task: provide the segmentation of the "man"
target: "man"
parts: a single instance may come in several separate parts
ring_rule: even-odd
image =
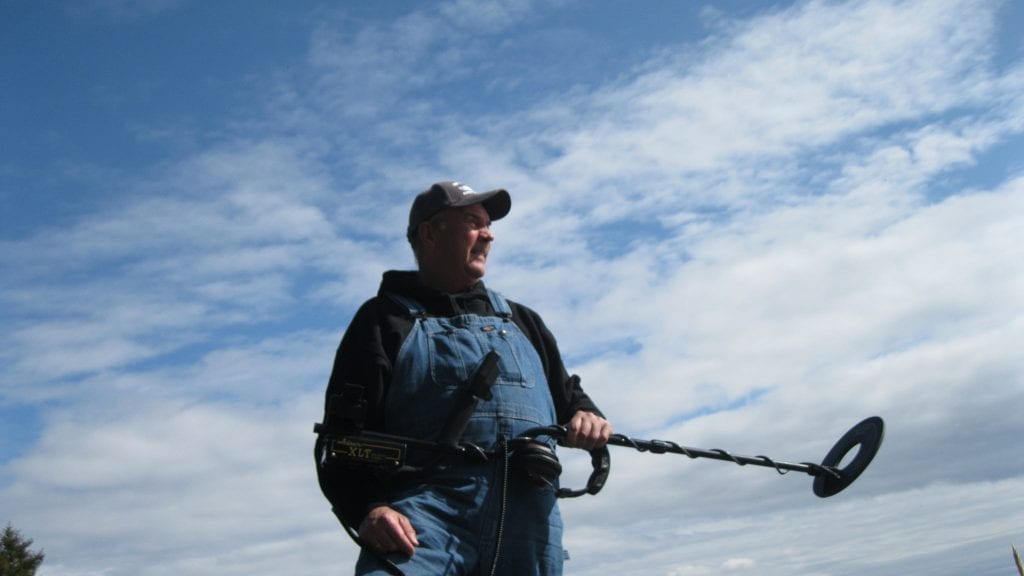
[[[420,439],[438,440],[477,367],[491,350],[498,353],[498,376],[490,390],[491,399],[477,403],[459,440],[499,454],[508,441],[530,428],[560,423],[569,428],[565,444],[589,450],[605,445],[613,429],[579,385],[579,378],[567,374],[555,340],[537,313],[486,288],[482,281],[494,237],[490,224],[508,214],[512,202],[506,190],[477,193],[459,182],[439,182],[415,197],[406,234],[418,263],[418,271],[386,271],[378,292],[359,309],[341,341],[327,390],[325,425],[332,416],[332,404],[345,390],[358,392],[364,429]],[[410,576],[448,574],[561,575],[564,553],[561,546],[562,526],[553,486],[534,480],[517,468],[515,455],[480,462],[458,457],[417,459],[423,465],[417,473],[383,475],[326,461],[318,440],[318,471],[321,487],[344,525],[356,534],[362,549],[355,571],[360,575],[396,573],[395,566]]]

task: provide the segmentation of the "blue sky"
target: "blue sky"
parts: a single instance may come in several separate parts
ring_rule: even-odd
[[[0,1],[0,477],[0,522],[10,522],[47,551],[40,575],[309,574],[347,572],[357,555],[317,490],[311,456],[312,433],[335,348],[349,319],[387,269],[412,267],[403,227],[411,197],[437,179],[511,190],[513,211],[497,225],[487,284],[538,310],[556,334],[569,364],[621,433],[792,461],[818,461],[849,426],[875,413],[888,422],[886,443],[864,477],[828,501],[812,496],[808,477],[614,449],[612,478],[600,496],[564,502],[569,574],[947,575],[1012,573],[1009,544],[1024,545],[1024,477],[1018,464],[1024,397],[1024,130],[1024,4],[1009,1],[719,2],[199,2],[183,0]],[[565,452],[567,484],[583,482],[587,461]]]

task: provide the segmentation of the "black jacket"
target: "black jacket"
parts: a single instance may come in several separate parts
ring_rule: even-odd
[[[388,432],[383,415],[383,400],[390,385],[391,370],[401,345],[410,332],[414,321],[407,310],[385,295],[391,293],[409,297],[422,305],[429,315],[446,317],[465,314],[495,315],[482,281],[464,293],[446,294],[420,284],[416,271],[390,271],[385,273],[377,295],[362,305],[347,328],[336,355],[325,398],[325,420],[329,401],[348,384],[360,385],[368,405],[364,427],[368,430]],[[543,365],[559,423],[565,424],[579,410],[602,414],[580,386],[578,377],[569,375],[564,367],[556,341],[537,313],[524,305],[509,301],[512,312],[512,319],[535,347]],[[327,466],[317,466],[321,489],[343,522],[351,528],[359,525],[370,502],[386,501],[383,492],[387,483],[372,474]]]

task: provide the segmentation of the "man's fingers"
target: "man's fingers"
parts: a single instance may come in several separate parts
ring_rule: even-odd
[[[406,535],[407,539],[415,545],[419,544],[418,540],[416,536],[416,532],[407,518],[403,516],[401,519],[402,521],[401,526],[405,535]]]
[[[360,540],[373,551],[379,553],[388,553],[398,551],[408,556],[412,556],[415,552],[415,547],[419,545],[415,531],[407,517],[399,512],[387,506],[380,506],[372,510],[364,520],[359,530]]]
[[[398,551],[407,556],[412,556],[418,543],[415,536],[415,532],[406,516],[396,512],[385,517],[379,537],[379,542],[383,552],[391,552]]]
[[[406,516],[402,515],[399,518],[398,534],[399,536],[397,544],[399,550],[408,556],[412,556],[415,552],[415,547],[419,545],[415,530]]]
[[[593,413],[580,411],[574,415],[569,424],[569,431],[566,438],[567,445],[587,450],[591,450],[605,445],[612,432],[611,424],[606,419]]]

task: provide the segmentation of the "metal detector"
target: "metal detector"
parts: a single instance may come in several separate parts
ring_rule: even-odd
[[[736,455],[721,449],[706,450],[682,446],[671,441],[634,439],[621,434],[613,434],[608,441],[608,445],[632,448],[640,452],[658,454],[671,453],[684,455],[692,459],[705,458],[732,462],[741,466],[752,465],[774,468],[781,475],[791,471],[804,472],[814,477],[813,492],[822,499],[839,493],[855,481],[866,469],[878,451],[884,436],[884,423],[881,417],[873,416],[862,421],[845,433],[830,450],[820,464],[783,462],[761,455],[752,457]],[[602,487],[611,468],[606,451],[591,451],[593,470],[587,488],[579,490],[562,489],[558,494],[562,497],[573,497],[585,494],[596,494]],[[569,434],[564,426],[550,426],[530,429],[518,438],[529,440],[545,437],[561,440]],[[855,448],[858,452],[843,467],[839,466]]]
[[[863,420],[844,434],[819,464],[806,462],[794,463],[780,461],[761,455],[751,457],[738,455],[719,449],[708,450],[682,446],[672,441],[635,439],[621,434],[613,434],[606,445],[632,448],[638,451],[656,454],[674,453],[686,456],[692,459],[703,458],[732,462],[741,466],[752,465],[773,468],[781,475],[791,471],[802,472],[814,477],[813,492],[821,498],[830,497],[844,490],[862,474],[878,452],[884,436],[884,423],[881,417],[874,416]],[[459,457],[472,461],[489,461],[497,455],[472,443],[435,442],[369,431],[361,431],[356,434],[337,437],[327,434],[325,449],[327,458],[342,460],[349,464],[385,472],[399,472],[403,467],[409,449]],[[587,494],[596,495],[603,487],[610,472],[610,457],[606,446],[590,451],[593,470],[585,488],[579,489],[560,488],[558,493],[559,497],[575,497]],[[509,448],[535,443],[538,438],[546,437],[561,441],[567,437],[569,431],[563,426],[547,426],[529,429],[521,435],[509,441]],[[855,448],[857,453],[844,465],[840,466]],[[324,433],[319,424],[314,431]]]

